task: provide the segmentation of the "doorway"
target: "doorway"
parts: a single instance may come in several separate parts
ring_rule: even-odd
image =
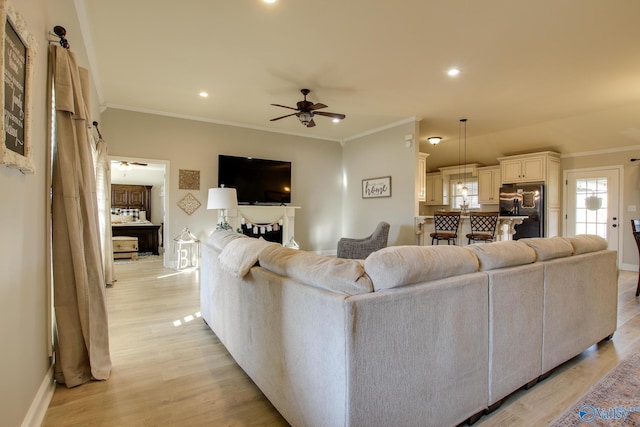
[[[620,230],[622,222],[620,204],[622,200],[620,193],[622,172],[622,166],[569,170],[564,171],[565,190],[564,195],[565,213],[564,236],[574,236],[578,234],[595,234],[607,240],[609,245],[608,249],[617,250],[619,258],[621,254],[620,247]]]
[[[162,225],[161,229],[161,242],[160,253],[163,258],[163,265],[166,267],[170,266],[171,259],[171,248],[167,244],[167,236],[171,236],[170,227],[168,203],[169,197],[169,161],[156,159],[125,157],[127,156],[109,156],[111,164],[111,184],[118,184],[141,185],[148,185],[152,186],[151,194],[152,218],[148,218],[152,223]]]

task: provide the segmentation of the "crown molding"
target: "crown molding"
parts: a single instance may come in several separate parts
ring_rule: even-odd
[[[405,124],[413,122],[419,122],[423,119],[413,116],[396,122],[391,123],[387,125],[376,128],[345,138],[341,142],[343,143],[366,136],[373,134]]]
[[[270,128],[242,123],[232,122],[196,116],[187,115],[156,110],[135,107],[117,104],[106,104],[106,108],[110,108],[156,115],[181,119],[197,121],[243,128],[288,135],[341,143],[340,139],[331,138],[311,135],[295,132],[276,130]]]
[[[629,151],[633,151],[640,150],[640,145],[633,145],[635,146],[630,146],[613,148],[607,149],[590,151],[574,153],[561,154],[560,158],[569,158],[590,156],[616,153]]]

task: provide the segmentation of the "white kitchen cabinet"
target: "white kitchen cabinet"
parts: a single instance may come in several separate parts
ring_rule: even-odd
[[[502,181],[501,178],[501,167],[498,165],[496,166],[481,167],[477,168],[478,176],[478,188],[479,202],[481,205],[490,204],[499,204],[499,192]]]
[[[426,199],[425,201],[427,205],[444,205],[448,204],[448,179],[445,179],[441,172],[435,172],[426,174]]]
[[[540,182],[545,180],[545,156],[532,155],[524,157],[518,156],[515,158],[509,158],[501,161],[502,183],[517,183]]]
[[[419,202],[426,202],[426,187],[427,185],[426,180],[427,162],[427,158],[430,154],[419,152],[418,155],[416,174],[416,187],[417,197]]]
[[[545,151],[534,153],[511,156],[498,158],[500,162],[502,184],[518,184],[535,182],[544,183],[545,193],[545,237],[552,237],[560,234],[559,228],[561,211],[560,200],[560,154],[556,152]]]

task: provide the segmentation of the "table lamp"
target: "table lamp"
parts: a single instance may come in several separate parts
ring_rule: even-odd
[[[218,187],[220,188],[210,188],[208,192],[207,209],[218,209],[218,223],[216,229],[221,229],[230,230],[232,229],[231,225],[227,222],[227,210],[230,209],[237,208],[237,194],[236,189],[232,188]]]

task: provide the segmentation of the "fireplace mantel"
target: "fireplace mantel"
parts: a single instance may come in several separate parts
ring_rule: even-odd
[[[301,208],[296,206],[273,206],[251,205],[242,205],[235,209],[230,209],[227,214],[228,221],[234,230],[242,227],[242,218],[246,223],[257,224],[272,224],[282,222],[282,226],[283,245],[287,245],[294,237],[295,233],[294,227],[295,211]]]

